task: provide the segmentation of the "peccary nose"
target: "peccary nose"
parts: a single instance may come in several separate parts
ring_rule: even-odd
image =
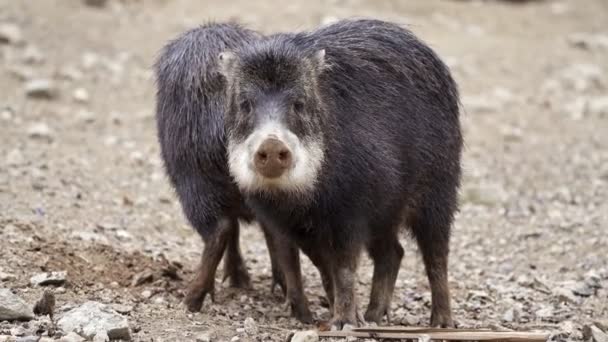
[[[274,138],[269,138],[264,140],[256,152],[254,159],[254,166],[259,173],[265,177],[270,178],[276,178],[282,175],[286,169],[290,168],[292,164],[292,154],[285,144],[279,140]]]

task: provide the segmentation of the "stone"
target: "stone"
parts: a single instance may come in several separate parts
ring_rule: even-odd
[[[18,342],[39,342],[40,338],[40,336],[23,336],[25,337],[20,337],[15,341]]]
[[[30,278],[30,284],[36,286],[42,286],[55,285],[59,286],[65,284],[67,277],[67,271],[59,271],[57,272],[50,272],[40,273]]]
[[[89,301],[65,313],[57,322],[57,326],[65,332],[74,332],[88,339],[100,340],[102,338],[130,340],[130,330],[127,319],[116,312],[106,305],[93,301]]]
[[[20,150],[15,148],[8,153],[5,160],[6,161],[6,165],[11,166],[15,166],[22,165],[25,161],[23,154]],[[0,280],[5,281],[3,280],[8,280],[3,277],[4,272],[0,272]]]
[[[258,333],[258,329],[257,325],[255,321],[252,317],[247,317],[244,321],[244,327],[245,333],[249,335],[254,336]]]
[[[90,98],[90,96],[88,92],[85,88],[78,88],[76,89],[75,89],[72,95],[75,101],[81,103],[85,103],[89,102]]]
[[[30,138],[51,141],[53,140],[53,132],[47,124],[43,122],[38,122],[30,125],[27,130],[28,135]]]
[[[28,64],[40,64],[44,62],[45,58],[41,50],[35,46],[31,45],[28,45],[25,49],[23,53],[23,61]]]
[[[22,299],[16,295],[12,293],[9,289],[0,289],[0,321],[6,320],[10,321],[17,320],[30,320],[34,318],[34,314],[30,306]]]
[[[591,116],[596,117],[608,118],[608,96],[593,98],[589,100],[586,108],[588,112]]]
[[[128,314],[135,308],[131,305],[117,304],[113,304],[112,303],[111,308],[121,314]]]
[[[74,332],[70,332],[64,336],[60,339],[58,340],[61,342],[82,342],[86,340],[81,336],[77,334]]]
[[[0,43],[7,44],[18,45],[24,41],[22,33],[20,27],[15,24],[11,23],[2,23],[0,26]]]
[[[567,38],[569,44],[575,47],[586,50],[593,50],[608,49],[608,35],[600,34],[595,34],[578,33],[571,35]]]
[[[50,79],[34,79],[25,83],[25,92],[28,97],[40,99],[53,99],[58,97],[59,93],[58,89],[54,81]]]
[[[572,290],[572,289],[565,287],[558,287],[552,290],[552,292],[555,297],[557,297],[560,302],[562,302],[576,304],[580,301],[578,299],[576,296]]]
[[[197,335],[195,339],[196,342],[211,342],[211,337],[209,333],[205,332]]]
[[[319,337],[317,332],[312,330],[307,330],[309,331],[302,331],[296,332],[293,336],[290,341],[293,342],[315,342],[319,341]]]
[[[602,331],[601,329],[594,325],[585,325],[583,328],[583,338],[585,341],[600,342],[608,342],[608,334]]]

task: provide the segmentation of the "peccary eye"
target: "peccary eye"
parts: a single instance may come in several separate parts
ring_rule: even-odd
[[[304,102],[300,100],[293,102],[293,108],[294,112],[299,113],[301,113],[304,109]]]
[[[245,100],[240,103],[240,108],[241,112],[246,113],[250,113],[252,109],[252,105],[250,100]]]

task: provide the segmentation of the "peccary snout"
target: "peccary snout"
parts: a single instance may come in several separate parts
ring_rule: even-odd
[[[274,137],[269,137],[262,142],[255,154],[254,159],[254,165],[257,171],[263,176],[269,178],[278,178],[288,169],[292,166],[293,159],[292,154],[288,147],[280,140]]]

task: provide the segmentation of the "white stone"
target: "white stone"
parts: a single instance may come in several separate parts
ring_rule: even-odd
[[[25,83],[25,92],[27,96],[34,98],[38,98],[53,99],[58,96],[58,90],[55,84],[52,80],[48,79],[34,79]]]
[[[316,331],[310,330],[306,331],[304,331],[296,332],[291,339],[291,342],[317,342],[319,341],[319,337]]]
[[[67,275],[67,271],[61,271],[57,272],[49,272],[41,273],[37,274],[30,278],[30,284],[35,286],[36,285],[40,286],[53,285],[63,285],[66,281]]]
[[[57,322],[57,326],[66,332],[74,332],[88,339],[100,340],[115,339],[119,339],[130,340],[130,331],[127,319],[105,305],[97,302],[89,301],[76,308],[73,309],[64,314]]]
[[[23,42],[23,37],[21,29],[16,24],[10,23],[2,23],[0,26],[0,43],[19,44]]]
[[[34,316],[33,312],[30,306],[22,299],[16,295],[12,293],[9,289],[0,289],[0,321],[7,320],[11,321],[14,320],[31,320]]]

